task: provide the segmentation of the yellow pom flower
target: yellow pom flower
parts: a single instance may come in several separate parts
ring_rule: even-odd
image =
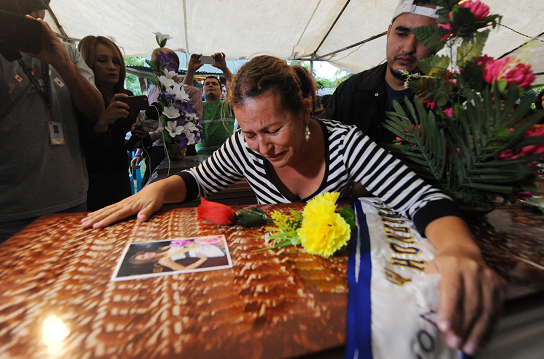
[[[351,229],[349,225],[339,213],[336,213],[336,201],[339,197],[339,193],[325,193],[308,202],[304,210],[303,215],[302,225],[297,231],[299,237],[302,245],[308,253],[322,256],[327,258],[347,243],[350,238],[351,233]]]

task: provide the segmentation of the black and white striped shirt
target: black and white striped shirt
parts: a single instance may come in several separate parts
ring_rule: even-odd
[[[319,120],[325,134],[326,162],[325,176],[318,190],[310,196],[301,200],[305,203],[323,192],[340,192],[340,198],[348,198],[353,183],[360,183],[375,196],[382,200],[395,211],[415,222],[419,230],[420,224],[424,227],[434,219],[447,215],[457,215],[457,210],[449,198],[438,190],[427,184],[397,159],[373,142],[356,127],[329,120]],[[259,203],[291,203],[278,189],[268,171],[267,160],[248,146],[242,132],[238,131],[218,150],[206,161],[199,166],[180,173],[187,185],[187,200],[207,196],[224,188],[245,177],[255,193]],[[419,211],[425,207],[425,216],[419,216]],[[417,212],[420,219],[413,218]]]

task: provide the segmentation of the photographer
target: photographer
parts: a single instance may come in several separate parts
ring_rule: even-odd
[[[205,99],[203,103],[203,115],[202,119],[203,137],[201,142],[195,146],[199,155],[210,155],[216,150],[233,134],[235,119],[233,111],[226,101],[220,99],[222,90],[220,82],[218,78],[214,76],[208,76],[205,80],[203,86],[203,92]],[[204,65],[205,57],[200,54],[192,54],[190,60],[184,82],[186,84],[192,84],[194,80],[194,75],[198,69]],[[233,76],[227,66],[224,53],[217,53],[211,56],[213,62],[211,65],[222,70],[227,80],[227,84],[230,82]]]
[[[95,76],[95,82],[106,104],[105,111],[95,124],[80,123],[80,137],[84,151],[89,180],[89,187],[87,195],[87,211],[93,211],[117,202],[131,195],[131,186],[128,174],[129,160],[125,146],[125,134],[132,130],[137,137],[139,131],[133,126],[139,109],[128,104],[129,100],[134,98],[132,92],[124,88],[126,72],[123,57],[117,45],[107,38],[100,36],[87,36],[79,43],[78,48],[87,64],[92,70]],[[146,106],[147,102],[144,96],[140,96]]]
[[[15,15],[17,32],[11,39],[35,39],[42,50],[36,54],[19,53],[17,43],[11,48],[0,48],[0,131],[2,159],[0,166],[0,239],[2,243],[41,215],[60,212],[82,212],[87,210],[85,205],[88,182],[84,159],[80,147],[75,108],[85,115],[84,121],[95,122],[104,110],[103,100],[94,84],[94,76],[75,47],[60,41],[46,23],[41,20],[45,14],[49,1],[33,0],[14,0],[0,3],[0,10],[19,15],[32,15],[36,20]],[[2,42],[10,40],[10,35],[2,33]],[[33,34],[28,28],[40,30]]]

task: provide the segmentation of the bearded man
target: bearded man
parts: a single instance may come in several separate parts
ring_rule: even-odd
[[[404,88],[405,76],[402,72],[414,73],[419,72],[416,62],[432,55],[434,51],[426,48],[416,39],[411,30],[418,27],[431,25],[435,24],[437,18],[435,5],[426,0],[401,0],[396,10],[387,32],[386,63],[354,75],[339,86],[327,104],[325,111],[320,117],[336,120],[346,124],[354,124],[374,141],[378,143],[391,142],[395,136],[383,127],[386,111],[393,111],[393,100],[396,100],[403,105],[405,97],[413,98],[412,89]]]

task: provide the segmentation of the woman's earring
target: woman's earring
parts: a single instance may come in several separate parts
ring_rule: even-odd
[[[305,132],[305,140],[308,142],[310,138],[311,133],[307,124],[306,123]]]

